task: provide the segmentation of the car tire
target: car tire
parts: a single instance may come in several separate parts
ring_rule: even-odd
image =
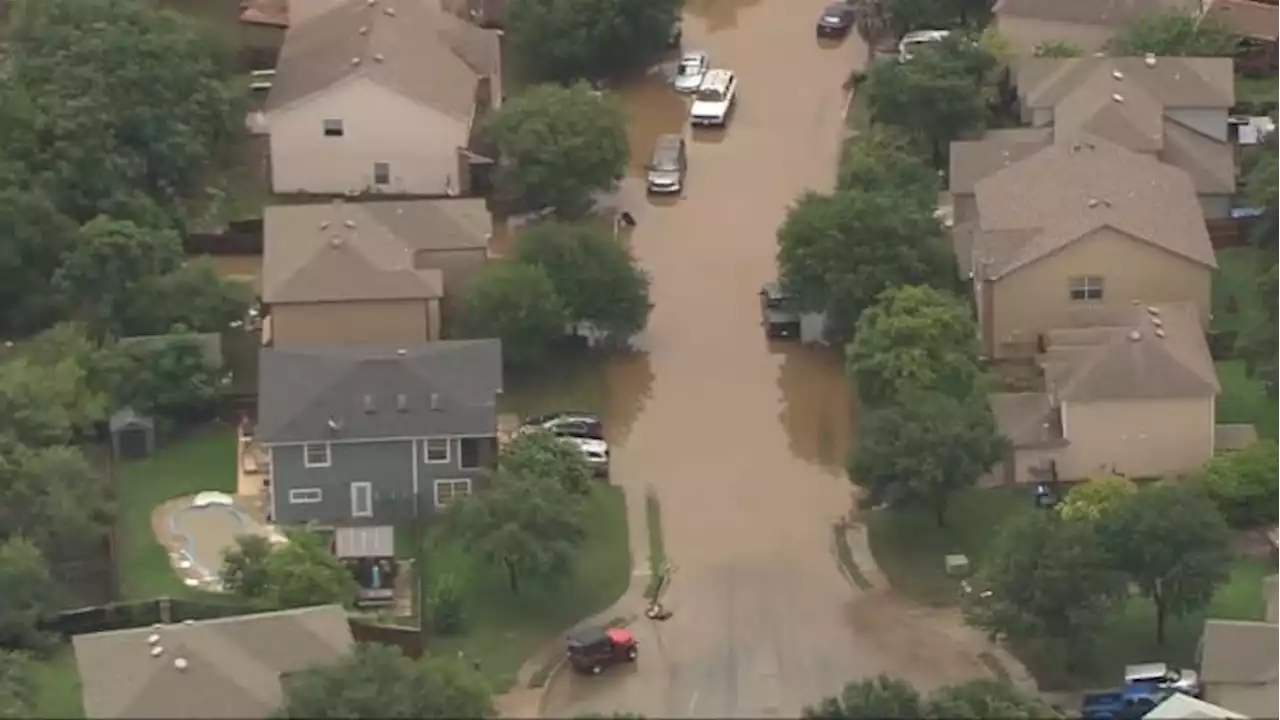
[[[591,666],[590,671],[591,675],[597,675],[597,676],[601,674],[603,670],[602,666],[598,664]]]

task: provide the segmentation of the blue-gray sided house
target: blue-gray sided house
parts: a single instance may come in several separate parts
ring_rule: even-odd
[[[313,523],[323,527],[389,526],[433,515],[454,500],[478,490],[497,460],[497,397],[502,391],[501,345],[498,340],[438,341],[405,348],[264,348],[260,360],[257,439],[269,452],[270,470],[269,506],[273,520],[282,525]]]

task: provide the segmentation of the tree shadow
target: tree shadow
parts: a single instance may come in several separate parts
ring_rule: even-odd
[[[783,356],[777,384],[784,400],[778,417],[788,436],[790,450],[795,457],[833,472],[843,473],[853,442],[854,427],[852,394],[844,375],[841,353],[828,348],[805,346],[795,343],[778,343],[770,350]]]

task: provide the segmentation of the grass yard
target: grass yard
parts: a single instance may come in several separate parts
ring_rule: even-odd
[[[1216,363],[1221,390],[1216,402],[1216,420],[1220,423],[1250,423],[1256,427],[1259,437],[1275,439],[1278,433],[1278,403],[1268,398],[1263,383],[1246,375],[1246,364],[1242,359]]]
[[[1277,103],[1279,92],[1276,77],[1251,78],[1238,76],[1235,79],[1235,95],[1237,104],[1254,104]]]
[[[183,584],[170,565],[166,550],[158,542],[152,530],[151,515],[155,507],[171,499],[207,490],[216,490],[235,494],[236,430],[232,426],[215,425],[197,431],[167,444],[159,444],[156,455],[145,460],[122,463],[118,468],[119,499],[117,559],[122,600],[146,599],[160,596],[183,597],[207,597],[208,593],[190,589]]]
[[[35,718],[55,720],[84,717],[81,696],[80,681],[72,647],[69,643],[58,648],[52,657],[36,665],[36,693],[34,713]]]
[[[429,569],[424,575],[423,594],[426,598],[432,575],[452,574],[463,584],[468,630],[461,636],[430,639],[431,652],[446,655],[462,652],[465,657],[481,661],[481,669],[493,684],[495,693],[504,692],[513,684],[520,666],[544,644],[576,623],[611,606],[625,591],[630,581],[631,567],[625,501],[621,489],[607,485],[599,485],[588,501],[586,536],[574,564],[572,575],[559,588],[540,590],[526,586],[518,597],[509,593],[504,571],[486,564],[463,548],[441,539],[429,539],[421,567]]]
[[[1258,250],[1251,246],[1218,250],[1215,255],[1219,266],[1212,280],[1212,323],[1214,331],[1235,333],[1251,319],[1249,313],[1257,311],[1256,285],[1261,266]]]

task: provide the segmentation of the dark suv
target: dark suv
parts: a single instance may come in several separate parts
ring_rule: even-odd
[[[800,339],[800,315],[790,298],[777,283],[766,283],[759,292],[759,297],[762,319],[762,324],[765,328],[766,337],[770,339]]]

